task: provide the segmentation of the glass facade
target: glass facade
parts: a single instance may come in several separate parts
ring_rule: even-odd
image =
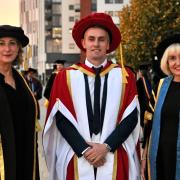
[[[52,17],[52,25],[55,26],[61,26],[61,16],[59,15],[55,15],[53,16]]]
[[[57,53],[61,52],[62,48],[62,44],[61,40],[62,36],[62,31],[61,27],[62,23],[61,18],[61,0],[53,0],[49,1],[46,0],[45,3],[45,31],[46,41],[45,45],[46,49],[46,53]]]
[[[52,4],[52,13],[55,14],[61,14],[61,4]]]

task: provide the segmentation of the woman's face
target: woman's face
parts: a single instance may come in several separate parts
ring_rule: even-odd
[[[4,38],[0,38],[0,63],[6,64],[11,63],[15,60],[17,56],[19,51],[19,47],[18,43],[16,39],[11,37],[2,37]]]
[[[168,57],[168,61],[169,69],[174,76],[174,80],[176,81],[180,81],[180,51],[171,51],[173,52],[169,52]]]

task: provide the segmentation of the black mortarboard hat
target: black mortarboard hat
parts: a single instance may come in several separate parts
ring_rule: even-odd
[[[27,72],[30,72],[37,73],[37,69],[31,68],[32,67],[28,68]]]
[[[162,40],[159,44],[156,49],[156,53],[158,60],[161,60],[162,57],[167,47],[168,47],[172,44],[176,43],[180,43],[180,32],[175,32],[177,33],[173,33]]]
[[[56,64],[63,64],[67,61],[63,60],[57,60],[53,63]]]
[[[0,38],[5,37],[12,37],[17,39],[22,45],[22,47],[24,47],[29,43],[29,39],[24,33],[23,29],[20,27],[13,26],[9,25],[0,25]]]

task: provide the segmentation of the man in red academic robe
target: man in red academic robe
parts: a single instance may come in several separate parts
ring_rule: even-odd
[[[75,24],[72,34],[75,41],[79,48],[86,51],[86,58],[84,64],[79,63],[65,69],[58,74],[55,80],[51,94],[47,115],[47,119],[43,135],[43,142],[45,154],[51,180],[73,180],[77,179],[84,180],[101,180],[103,179],[110,180],[114,179],[119,180],[135,180],[139,179],[139,166],[137,153],[136,149],[139,136],[140,123],[138,119],[139,113],[136,87],[133,73],[129,69],[125,69],[123,65],[114,64],[107,59],[107,54],[115,50],[119,45],[121,38],[120,32],[109,15],[102,13],[94,13],[82,19]]]

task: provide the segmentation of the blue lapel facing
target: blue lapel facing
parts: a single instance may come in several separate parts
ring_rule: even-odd
[[[153,122],[151,135],[150,146],[149,153],[150,167],[150,171],[152,180],[156,180],[156,159],[158,148],[159,141],[160,129],[161,111],[165,98],[171,82],[172,80],[172,76],[168,76],[170,77],[165,78],[161,87],[158,98],[153,117]]]

